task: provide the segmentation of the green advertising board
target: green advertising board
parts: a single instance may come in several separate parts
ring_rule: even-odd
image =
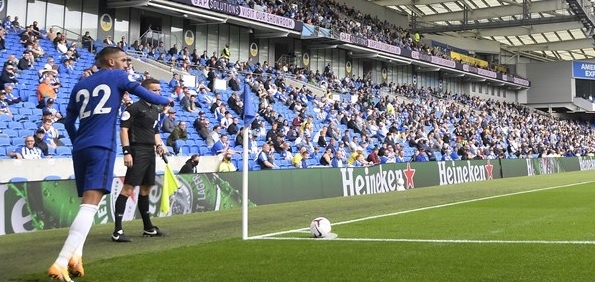
[[[249,175],[249,206],[337,197],[346,197],[373,194],[388,193],[393,191],[480,181],[489,181],[493,179],[556,173],[568,171],[595,169],[595,159],[591,157],[569,158],[515,159],[509,160],[482,160],[402,163],[385,164],[371,167],[319,168],[251,171]],[[0,218],[0,235],[63,227],[69,226],[79,210],[80,200],[77,195],[74,180],[10,183],[0,184],[0,199],[2,203]],[[162,194],[163,176],[156,176],[157,189],[152,189],[149,199],[151,216],[164,216],[239,208],[242,203],[242,172],[237,172],[225,173],[184,174],[176,176],[180,184],[179,188],[170,198],[170,211],[166,214],[161,214],[159,210]],[[104,223],[113,222],[113,210],[115,199],[122,187],[123,178],[114,178],[112,185],[112,193],[105,196],[100,203],[95,223]],[[124,218],[126,220],[140,218],[136,206],[137,186],[135,194],[128,202]]]

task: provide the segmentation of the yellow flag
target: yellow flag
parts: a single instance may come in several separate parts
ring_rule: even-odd
[[[170,198],[180,186],[180,185],[175,175],[167,163],[166,163],[163,183],[162,194],[160,211],[164,214],[168,214],[170,207]]]

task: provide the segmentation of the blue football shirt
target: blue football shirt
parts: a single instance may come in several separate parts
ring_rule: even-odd
[[[82,80],[74,86],[71,93],[66,116],[64,121],[65,127],[73,143],[73,152],[91,147],[101,147],[115,151],[117,133],[116,126],[124,90],[138,96],[149,103],[165,105],[169,103],[169,99],[155,94],[142,87],[133,77],[128,75],[124,70],[101,70],[91,76]],[[79,120],[78,128],[74,123]]]

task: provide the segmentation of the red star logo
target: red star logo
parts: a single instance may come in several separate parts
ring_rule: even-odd
[[[487,173],[487,179],[493,179],[493,165],[491,165],[490,160],[488,160],[486,166],[485,164],[485,168]]]
[[[412,169],[410,166],[410,163],[407,163],[407,169],[403,171],[407,179],[406,186],[407,189],[412,188],[414,188],[414,180],[413,178],[415,174],[416,169]]]

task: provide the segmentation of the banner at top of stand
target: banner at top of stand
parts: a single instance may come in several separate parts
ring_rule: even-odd
[[[276,26],[298,31],[302,31],[302,22],[289,18],[268,13],[266,10],[258,10],[226,2],[227,1],[209,0],[172,0],[172,1],[181,3],[217,12],[219,12],[235,16],[242,18],[256,21]]]

